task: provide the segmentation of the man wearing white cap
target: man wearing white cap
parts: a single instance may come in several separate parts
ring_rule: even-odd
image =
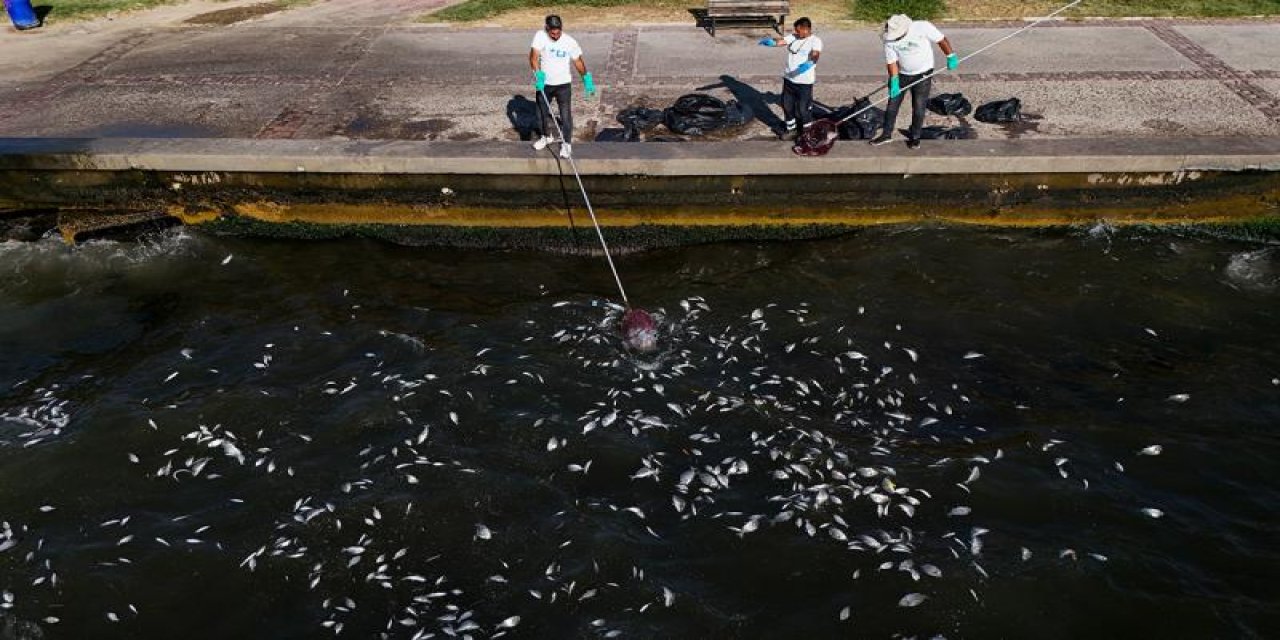
[[[907,142],[908,148],[914,149],[920,146],[919,136],[923,125],[931,87],[931,78],[934,68],[934,56],[932,47],[935,43],[946,54],[947,68],[953,71],[958,65],[958,58],[948,40],[940,30],[928,21],[914,21],[906,15],[892,15],[886,22],[883,35],[885,56],[889,75],[889,90],[890,100],[886,109],[883,134],[870,141],[872,145],[882,145],[891,141],[899,109],[904,99],[902,87],[910,87],[912,98],[912,120]]]

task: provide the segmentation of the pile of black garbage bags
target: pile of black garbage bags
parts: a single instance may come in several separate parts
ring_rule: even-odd
[[[1014,122],[1020,119],[1021,113],[1021,101],[1017,98],[994,101],[981,105],[975,113],[970,102],[962,93],[948,93],[935,96],[928,101],[928,110],[940,115],[964,117],[972,113],[978,121],[986,123],[1001,123]]]
[[[969,100],[959,93],[934,95],[927,104],[929,110],[942,116],[954,116],[961,119],[961,124],[957,126],[930,126],[922,128],[921,139],[973,139],[977,134],[962,120],[973,113],[975,120],[986,123],[1001,123],[1014,122],[1020,119],[1021,102],[1016,98],[991,102],[981,105],[975,112]],[[876,137],[882,131],[884,122],[884,111],[878,107],[871,106],[869,101],[863,97],[853,104],[832,110],[815,106],[815,118],[825,118],[840,121],[839,132],[840,140],[868,140]]]
[[[921,135],[922,139],[969,139],[975,137],[973,130],[962,120],[967,116],[971,115],[980,122],[989,123],[1006,123],[1019,121],[1021,114],[1021,101],[1017,98],[1013,98],[986,103],[978,107],[975,111],[970,101],[961,93],[947,93],[934,96],[927,103],[928,110],[942,116],[954,116],[961,119],[961,125],[952,127],[940,126],[930,126],[923,129]]]
[[[750,122],[755,116],[749,107],[733,100],[725,101],[710,95],[697,93],[681,96],[666,110],[632,106],[620,112],[615,118],[624,128],[623,141],[639,141],[642,133],[647,133],[662,125],[672,133],[684,136],[702,136],[718,131],[741,126]],[[1014,122],[1020,119],[1021,102],[1016,98],[985,103],[974,110],[969,100],[958,92],[936,95],[928,101],[928,109],[940,115],[960,117],[961,125],[952,127],[942,126],[926,126],[920,135],[924,139],[967,139],[975,137],[974,131],[963,120],[971,114],[978,121],[986,123],[1001,123]],[[814,118],[841,121],[838,129],[840,140],[868,140],[877,136],[883,127],[885,111],[873,105],[864,97],[852,104],[833,109],[820,105],[814,105]]]
[[[677,99],[671,107],[662,110],[640,107],[628,108],[619,113],[615,119],[625,127],[624,139],[628,141],[639,140],[641,132],[647,132],[662,124],[672,133],[690,136],[702,136],[720,130],[743,125],[751,121],[754,115],[750,108],[733,100],[726,101],[706,94],[687,94]]]

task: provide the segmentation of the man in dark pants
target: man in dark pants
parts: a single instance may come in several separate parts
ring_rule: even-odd
[[[889,75],[889,90],[890,100],[886,109],[883,133],[869,143],[873,145],[882,145],[891,141],[898,113],[904,98],[901,88],[909,85],[912,98],[912,120],[907,142],[908,149],[917,149],[920,145],[919,137],[925,119],[926,107],[931,89],[931,77],[934,69],[933,44],[937,44],[947,57],[947,69],[954,70],[958,65],[958,58],[945,35],[928,21],[912,21],[908,16],[899,14],[891,17],[886,22],[883,35],[885,56]]]
[[[770,47],[787,47],[788,55],[784,78],[782,97],[786,131],[779,135],[796,134],[808,122],[813,121],[812,112],[813,88],[816,81],[815,66],[820,57],[823,45],[821,39],[812,33],[812,24],[809,18],[803,17],[795,21],[793,34],[780,41],[769,38],[762,39],[758,44]]]
[[[534,76],[535,97],[541,117],[542,135],[533,145],[536,150],[545,149],[553,140],[552,135],[556,130],[549,108],[549,102],[554,99],[558,106],[563,134],[560,150],[560,157],[570,158],[573,127],[571,106],[572,98],[572,84],[571,63],[582,77],[587,98],[595,96],[596,89],[591,73],[587,72],[581,47],[572,36],[563,33],[562,21],[558,15],[546,16],[544,29],[536,33],[531,45],[529,60]]]

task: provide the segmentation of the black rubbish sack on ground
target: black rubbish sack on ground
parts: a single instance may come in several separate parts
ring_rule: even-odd
[[[978,121],[986,123],[1005,123],[1018,121],[1020,117],[1021,101],[1015,97],[1007,100],[1000,100],[984,104],[977,108],[974,116]]]
[[[675,133],[683,135],[698,136],[730,126],[741,125],[750,120],[752,115],[749,109],[734,101],[727,102],[706,94],[687,94],[677,99],[673,105],[664,112],[664,123],[668,129]]]
[[[742,104],[731,100],[726,105],[726,125],[731,127],[744,125],[751,121],[754,117],[754,113],[748,105]]]
[[[959,93],[947,93],[940,94],[930,99],[927,103],[927,108],[934,113],[945,116],[968,116],[972,111],[972,105],[969,100]]]
[[[835,120],[825,118],[816,120],[802,130],[796,139],[793,149],[793,153],[803,156],[824,156],[831,150],[839,136],[839,126]]]
[[[647,131],[664,122],[664,114],[663,110],[640,107],[630,107],[620,112],[616,117],[617,122],[629,128],[634,128],[640,131]]]
[[[970,127],[960,126],[955,127],[939,126],[931,126],[923,127],[920,132],[919,139],[924,140],[953,140],[972,139],[976,137],[975,132]]]
[[[845,106],[835,110],[828,117],[839,122],[839,138],[846,140],[868,140],[877,136],[883,125],[884,117],[884,111],[877,107],[872,106],[866,98],[859,98],[854,104]]]
[[[665,114],[662,110],[639,107],[630,107],[622,111],[616,116],[616,120],[626,128],[622,138],[626,141],[639,141],[641,132],[646,132],[663,123]]]

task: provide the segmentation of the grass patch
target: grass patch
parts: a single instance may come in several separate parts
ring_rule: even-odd
[[[33,0],[33,5],[39,10],[44,6],[48,12],[46,20],[52,23],[70,20],[90,18],[110,13],[141,10],[166,5],[180,4],[185,0]],[[289,8],[309,4],[315,0],[263,0],[282,7]]]
[[[1231,17],[1265,15],[1280,15],[1280,0],[1085,0],[1082,4],[1061,14],[1064,18],[1105,17]],[[1065,5],[1070,0],[946,0],[946,17],[956,19],[987,19],[1043,16]]]
[[[1071,11],[1067,15],[1120,17],[1135,16],[1176,16],[1199,17],[1224,17],[1280,14],[1280,0],[1087,0]]]
[[[832,19],[879,23],[892,14],[903,13],[917,19],[949,19],[972,20],[1042,16],[1063,6],[1068,0],[801,0],[792,2],[793,14],[825,16],[829,23]],[[1066,18],[1147,16],[1166,17],[1226,17],[1268,15],[1280,15],[1280,0],[1086,0],[1082,4],[1061,15]],[[703,0],[468,0],[424,17],[423,21],[473,22],[511,14],[529,17],[519,12],[542,9],[549,13],[556,12],[557,8],[599,9],[618,8],[645,9],[649,15],[666,9],[673,20],[687,16],[686,9],[705,7]],[[125,2],[129,0],[61,0],[65,2]],[[283,2],[295,2],[299,0],[279,0]]]
[[[433,19],[446,21],[469,22],[490,18],[511,11],[532,8],[547,8],[551,14],[556,7],[586,7],[601,8],[642,5],[648,7],[681,8],[690,8],[703,5],[696,0],[505,0],[469,0],[441,10],[430,15]]]
[[[947,3],[943,0],[853,0],[851,14],[854,19],[872,22],[882,22],[890,16],[896,14],[905,14],[915,19],[930,19],[942,17],[946,13]]]
[[[91,17],[113,12],[143,9],[169,4],[173,4],[180,0],[33,0],[33,4],[38,8],[43,6],[49,8],[48,18],[49,22],[73,19]]]

